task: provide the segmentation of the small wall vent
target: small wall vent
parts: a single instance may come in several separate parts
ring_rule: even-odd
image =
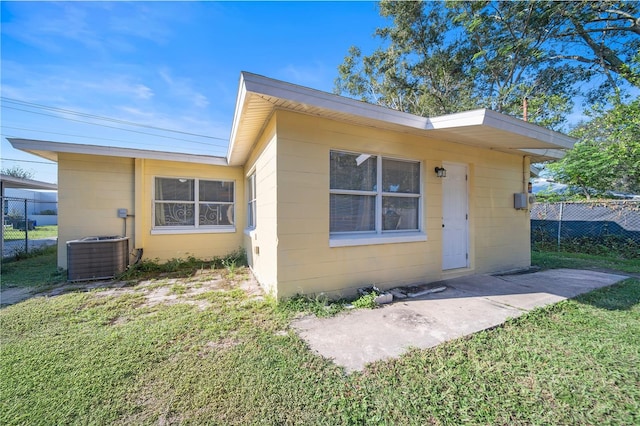
[[[78,281],[96,279],[104,279],[111,278],[125,271],[128,265],[129,256],[128,253],[128,237],[112,236],[93,236],[67,242],[67,253],[68,281]]]

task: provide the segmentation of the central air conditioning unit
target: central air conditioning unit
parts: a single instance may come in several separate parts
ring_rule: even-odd
[[[117,275],[125,271],[128,265],[129,255],[128,242],[130,237],[112,236],[93,236],[67,242],[67,253],[68,281],[77,281],[112,278]]]

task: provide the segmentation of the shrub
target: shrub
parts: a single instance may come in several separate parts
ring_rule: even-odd
[[[532,244],[532,249],[536,251],[561,251],[597,255],[617,255],[626,259],[640,259],[640,243],[630,238],[619,235],[589,236],[566,238],[561,238],[559,247],[557,240],[544,233],[534,234],[534,240]]]
[[[374,299],[379,295],[375,292],[371,292],[363,295],[358,298],[352,302],[352,305],[357,308],[364,309],[372,309],[378,306]]]
[[[241,266],[247,266],[247,258],[244,249],[240,248],[222,257],[215,257],[211,259],[200,259],[190,256],[185,259],[179,258],[173,258],[161,264],[158,258],[152,259],[144,259],[128,268],[118,279],[125,280],[143,279],[160,274],[167,274],[175,277],[191,275],[200,269],[216,269],[227,268],[231,265],[234,265],[234,269]]]

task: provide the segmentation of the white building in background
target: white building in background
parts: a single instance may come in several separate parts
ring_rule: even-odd
[[[30,220],[35,220],[38,226],[49,225],[57,225],[58,201],[58,196],[57,185],[50,183],[18,178],[2,174],[1,176],[0,183],[2,199],[2,218],[4,223],[6,218],[11,216],[24,217],[26,208],[26,214]]]

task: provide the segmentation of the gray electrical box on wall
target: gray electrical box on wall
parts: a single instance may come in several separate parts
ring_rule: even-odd
[[[125,208],[119,208],[117,212],[118,212],[118,217],[121,218],[126,218],[128,213],[127,209]]]
[[[515,193],[514,196],[514,208],[517,209],[528,209],[528,194],[526,193]]]

